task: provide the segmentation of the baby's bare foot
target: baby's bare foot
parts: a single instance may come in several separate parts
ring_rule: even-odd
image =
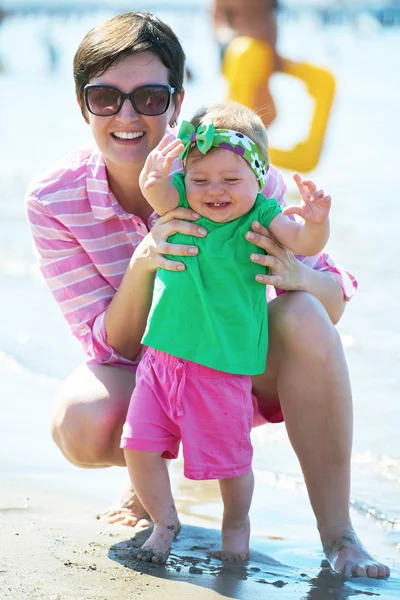
[[[382,578],[390,576],[390,568],[376,560],[365,549],[352,528],[351,527],[340,531],[337,530],[334,534],[321,534],[321,538],[325,555],[331,564],[334,570],[347,577],[359,577]]]
[[[211,552],[211,556],[220,560],[232,562],[235,561],[245,561],[249,559],[250,553],[249,545],[250,533],[250,521],[248,516],[244,523],[239,524],[230,523],[224,520],[222,528],[222,550]]]
[[[222,561],[228,562],[247,561],[249,558],[249,553],[235,553],[222,550],[218,551],[212,551],[211,554],[212,557]]]
[[[173,541],[179,533],[181,528],[179,521],[175,523],[167,526],[155,525],[152,533],[148,540],[137,550],[136,555],[137,560],[145,562],[151,562],[155,564],[161,564],[165,563],[170,553],[171,547]]]
[[[102,521],[110,524],[119,523],[126,526],[137,527],[143,529],[149,527],[151,523],[148,514],[140,502],[129,482],[118,501],[110,507],[98,515],[97,518]]]

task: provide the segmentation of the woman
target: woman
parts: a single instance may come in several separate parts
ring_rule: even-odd
[[[167,260],[163,255],[190,256],[197,252],[196,246],[168,245],[167,238],[177,231],[199,237],[207,234],[191,222],[197,218],[189,209],[178,208],[156,220],[139,190],[138,177],[148,153],[162,138],[168,126],[175,126],[184,97],[183,80],[185,55],[173,31],[150,13],[134,12],[114,17],[90,31],[81,43],[73,62],[77,97],[85,121],[90,125],[97,148],[77,151],[28,190],[27,209],[43,273],[74,334],[81,341],[89,360],[70,375],[60,390],[55,403],[52,423],[54,440],[69,461],[81,467],[98,468],[126,464],[119,445],[122,427],[135,380],[135,370],[141,355],[141,341],[151,301],[153,278],[157,268],[180,270],[181,262]],[[350,464],[352,432],[352,412],[350,384],[340,339],[334,326],[344,311],[345,301],[353,294],[356,283],[324,254],[310,259],[297,258],[277,245],[265,229],[255,223],[247,238],[268,252],[269,256],[253,254],[250,259],[272,270],[262,283],[291,292],[275,296],[273,287],[267,287],[270,325],[268,366],[264,374],[253,378],[253,388],[264,420],[279,422],[284,416],[289,436],[300,461],[326,556],[337,571],[350,575],[384,577],[390,570],[373,559],[364,549],[352,529],[349,512]],[[133,525],[147,517],[130,488],[115,508],[104,515],[108,521]],[[264,193],[283,202],[284,184],[272,166]]]

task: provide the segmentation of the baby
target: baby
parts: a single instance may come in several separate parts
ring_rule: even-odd
[[[222,550],[211,554],[223,560],[246,560],[249,555],[250,522],[249,513],[254,484],[250,435],[254,414],[251,376],[265,372],[268,343],[268,326],[265,287],[256,282],[260,267],[249,259],[253,246],[245,237],[255,220],[268,229],[282,245],[298,254],[313,255],[322,250],[329,236],[329,215],[331,200],[310,181],[306,182],[295,176],[302,198],[301,205],[282,209],[275,199],[267,199],[261,192],[266,182],[268,166],[268,145],[266,131],[261,119],[251,110],[237,103],[201,108],[190,122],[183,122],[176,140],[166,135],[148,157],[140,176],[141,192],[160,216],[179,206],[191,208],[199,217],[197,223],[209,232],[203,239],[176,233],[167,242],[198,245],[197,255],[178,258],[184,265],[182,272],[159,269],[156,275],[152,303],[143,340],[147,350],[137,370],[136,382],[121,440],[134,490],[155,524],[150,537],[137,553],[137,559],[160,564],[166,561],[174,538],[180,529],[164,458],[176,458],[182,439],[185,476],[192,479],[218,479],[224,506],[222,529]],[[183,160],[184,172],[171,175],[172,162],[179,157]],[[303,217],[303,224],[286,216],[295,213]]]

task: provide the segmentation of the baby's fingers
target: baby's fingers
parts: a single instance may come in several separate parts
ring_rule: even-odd
[[[165,134],[159,143],[156,147],[155,150],[160,151],[164,150],[169,143],[171,143],[172,134],[170,133]],[[175,139],[174,137],[172,141],[176,141],[176,137]]]
[[[314,181],[310,180],[302,180],[302,183],[307,189],[310,194],[314,194],[316,192],[317,188],[317,186]]]
[[[175,139],[163,147],[162,152],[162,153],[165,156],[170,154],[174,154],[174,158],[179,155],[180,152],[184,149],[184,145],[180,139]]]
[[[180,140],[176,140],[173,144],[169,145],[164,149],[163,153],[165,157],[171,160],[171,162],[176,158],[177,158],[184,148],[184,146]]]
[[[158,171],[156,170],[152,170],[147,176],[146,180],[143,185],[145,189],[149,189],[160,182],[160,181],[164,179],[163,175]]]
[[[302,179],[298,173],[294,173],[293,176],[293,178],[298,188],[300,193],[302,196],[307,193],[308,190],[307,189],[304,182],[306,181]]]
[[[302,179],[298,173],[293,174],[293,178],[298,188],[300,193],[304,200],[308,200],[308,198],[317,192],[317,187],[314,181],[310,180]],[[319,192],[321,190],[318,190],[318,194]]]
[[[153,176],[150,177],[149,176],[143,185],[144,189],[149,189],[153,187],[158,183],[159,183],[160,179],[158,176],[158,178]]]
[[[295,205],[289,205],[291,206],[286,206],[286,207],[282,209],[282,213],[286,216],[293,214],[301,215],[300,208],[299,206]]]
[[[331,196],[329,195],[324,195],[324,193],[322,190],[317,194],[317,193],[313,194],[309,201],[311,204],[314,203],[322,204],[327,206],[331,204]]]

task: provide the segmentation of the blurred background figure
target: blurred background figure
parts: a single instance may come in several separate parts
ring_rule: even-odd
[[[243,36],[257,40],[269,46],[271,55],[271,72],[280,71],[281,61],[276,51],[277,37],[277,18],[278,0],[213,0],[212,13],[215,37],[220,49],[222,62],[224,58],[225,51],[231,42],[238,36]],[[261,97],[260,102],[269,108],[262,114],[263,122],[267,126],[276,118],[276,108],[269,87],[268,80],[260,82],[257,94]],[[257,97],[253,103],[257,106]],[[258,69],[255,64],[252,70]],[[242,94],[246,94],[245,89]],[[232,98],[240,102],[237,98]]]
[[[61,54],[57,44],[52,33],[51,27],[46,27],[42,35],[42,42],[47,55],[47,61],[49,74],[53,74],[57,73],[60,67],[61,61]]]
[[[270,87],[270,78],[274,73],[279,72],[300,79],[306,86],[307,92],[314,100],[315,106],[308,133],[304,139],[299,141],[289,149],[270,148],[271,160],[276,166],[307,173],[316,167],[320,159],[334,96],[335,86],[334,79],[330,72],[314,65],[282,58],[277,52],[277,0],[214,0],[213,9],[213,18],[215,35],[221,50],[222,62],[222,72],[226,79],[228,99],[243,103],[258,112],[267,128],[277,118],[277,109]]]
[[[278,8],[278,0],[214,0],[212,6],[213,25],[216,39],[221,49],[221,58],[228,43],[236,36],[248,36],[266,43],[272,47],[275,53],[277,38],[277,21],[276,12]]]

